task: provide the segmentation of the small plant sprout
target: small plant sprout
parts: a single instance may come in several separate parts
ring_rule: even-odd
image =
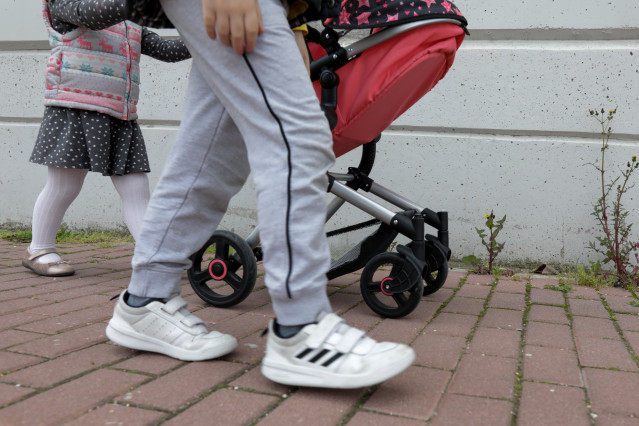
[[[488,273],[492,275],[495,258],[502,250],[504,246],[504,243],[500,243],[495,240],[502,229],[506,220],[506,215],[504,215],[502,219],[495,221],[495,216],[492,209],[490,213],[485,215],[486,220],[485,224],[487,231],[484,229],[475,228],[478,234],[487,250],[489,258],[488,259]]]
[[[601,196],[593,206],[593,211],[591,215],[595,217],[604,235],[596,238],[597,242],[590,242],[590,248],[604,257],[603,264],[612,263],[614,268],[612,274],[615,280],[615,285],[627,288],[636,285],[639,280],[639,265],[631,263],[632,257],[639,263],[639,242],[630,241],[631,224],[626,223],[626,219],[629,213],[622,205],[622,198],[635,185],[630,183],[631,176],[639,167],[639,162],[636,155],[632,155],[625,168],[620,170],[620,175],[608,182],[606,178],[606,152],[610,149],[609,142],[612,131],[611,123],[618,109],[610,109],[607,114],[602,107],[601,111],[589,110],[590,114],[601,126],[602,143],[600,164],[591,163],[601,174]],[[606,273],[602,276],[606,278],[611,273]]]

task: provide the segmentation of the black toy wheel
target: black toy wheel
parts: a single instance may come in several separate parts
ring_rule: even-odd
[[[419,277],[411,287],[401,292],[388,292],[389,285],[395,280],[400,279],[400,274],[406,263],[406,259],[397,253],[386,253],[375,255],[367,264],[361,274],[360,289],[365,302],[372,310],[383,317],[394,318],[402,317],[413,311],[421,300],[423,289],[423,282]]]
[[[253,252],[247,242],[236,234],[226,231],[216,231],[203,247],[191,256],[192,265],[187,272],[192,287],[198,296],[210,304],[219,307],[227,307],[235,305],[244,300],[251,292],[254,287],[257,276],[257,265]]]
[[[434,293],[440,289],[444,284],[448,275],[448,262],[445,255],[436,246],[426,243],[425,266],[422,275],[425,282],[423,289],[423,297]]]

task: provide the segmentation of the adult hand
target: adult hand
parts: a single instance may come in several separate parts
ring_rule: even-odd
[[[232,47],[236,53],[240,55],[253,50],[256,44],[258,35],[264,32],[262,20],[261,10],[257,0],[202,0],[203,12],[203,18],[207,33],[211,39],[218,39],[223,45]]]

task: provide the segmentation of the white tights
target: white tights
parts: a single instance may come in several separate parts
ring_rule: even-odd
[[[32,225],[32,239],[30,247],[32,252],[55,247],[56,235],[67,209],[79,194],[88,170],[48,167],[47,181],[34,206]],[[144,215],[150,196],[147,173],[133,173],[128,175],[118,176],[111,176],[112,182],[120,196],[125,223],[134,239],[137,239]],[[46,263],[58,261],[60,257],[53,253],[38,258],[39,262]]]

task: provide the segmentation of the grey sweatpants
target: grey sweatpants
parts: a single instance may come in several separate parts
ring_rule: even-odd
[[[131,294],[146,297],[167,297],[178,294],[181,273],[191,265],[188,257],[202,246],[218,226],[232,196],[240,190],[250,172],[256,186],[258,218],[266,275],[265,279],[278,321],[285,326],[313,322],[320,311],[331,311],[326,291],[326,273],[331,262],[324,231],[327,170],[334,162],[331,133],[307,74],[286,19],[286,13],[279,0],[260,0],[265,32],[260,35],[254,52],[241,56],[206,35],[202,17],[201,0],[161,0],[163,8],[184,39],[193,57],[193,64],[181,125],[161,177],[152,195],[133,257],[133,272],[129,288]]]

